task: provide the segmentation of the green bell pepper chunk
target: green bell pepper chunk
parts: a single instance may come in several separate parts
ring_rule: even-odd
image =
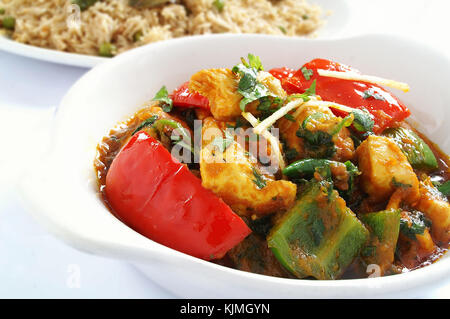
[[[445,183],[438,186],[437,187],[438,190],[445,196],[449,196],[450,194],[450,181],[449,181],[445,182]]]
[[[383,272],[390,267],[394,260],[394,256],[400,229],[401,210],[390,209],[390,210],[364,214],[359,215],[361,221],[366,225],[370,232],[370,241],[362,251],[361,255],[366,264],[377,264],[382,268]]]
[[[428,145],[415,133],[411,130],[401,127],[396,128],[390,128],[385,130],[383,134],[393,139],[405,155],[413,168],[422,169],[434,169],[438,168],[437,161],[432,151]]]
[[[338,279],[348,266],[359,253],[369,237],[369,232],[350,209],[346,206],[345,202],[332,187],[331,183],[327,181],[311,182],[307,189],[297,201],[294,207],[284,214],[273,227],[267,238],[269,246],[280,263],[295,276],[301,278],[312,276],[318,279]]]

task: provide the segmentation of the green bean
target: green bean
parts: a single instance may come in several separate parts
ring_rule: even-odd
[[[334,163],[338,165],[342,165],[342,163],[337,162],[325,159],[306,159],[300,160],[295,162],[283,169],[283,174],[289,177],[296,178],[304,176],[313,175],[316,170],[316,168],[320,167],[329,166]]]

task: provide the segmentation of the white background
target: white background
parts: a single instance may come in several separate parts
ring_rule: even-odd
[[[47,63],[0,52],[0,134],[1,138],[0,168],[0,297],[5,298],[170,298],[174,296],[150,281],[132,266],[126,263],[90,255],[77,251],[64,244],[49,234],[27,214],[23,207],[17,185],[20,180],[23,169],[31,161],[38,160],[48,143],[52,116],[61,99],[74,82],[88,70]],[[347,0],[350,10],[350,18],[340,36],[349,36],[367,33],[397,34],[412,38],[428,46],[432,46],[450,58],[450,23],[448,15],[450,11],[450,0],[426,0]],[[441,288],[421,292],[419,296],[427,298],[450,298],[450,282],[442,282]],[[71,279],[79,272],[80,278],[80,288],[73,287]],[[407,54],[407,52],[392,52],[392,54]]]

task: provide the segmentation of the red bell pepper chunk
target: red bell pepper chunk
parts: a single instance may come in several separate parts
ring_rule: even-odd
[[[353,108],[366,109],[374,116],[374,133],[381,133],[385,128],[389,127],[394,123],[403,120],[410,115],[409,109],[394,95],[378,85],[359,81],[354,81],[321,76],[318,75],[317,69],[345,72],[348,71],[359,73],[359,71],[348,66],[324,59],[315,59],[302,66],[299,70],[294,73],[290,72],[285,73],[279,72],[277,68],[272,74],[280,79],[282,85],[288,94],[298,93],[302,93],[311,86],[312,82],[316,79],[316,93],[324,100],[342,104]],[[304,76],[303,71],[311,70],[313,73],[308,79]],[[333,109],[334,113],[339,116],[345,116],[344,112]]]
[[[292,94],[297,93],[301,91],[303,87],[303,85],[300,80],[296,77],[293,76],[296,72],[295,70],[285,67],[281,67],[283,68],[278,68],[270,70],[269,72],[275,77],[279,79],[283,88],[288,94]]]
[[[197,93],[190,92],[188,86],[190,82],[186,82],[174,91],[171,96],[174,106],[181,107],[197,107],[206,109],[210,108],[209,104],[209,100],[205,97]]]
[[[251,231],[242,219],[237,215],[219,198],[201,185],[201,180],[192,174],[187,167],[176,160],[163,145],[145,132],[141,131],[134,135],[113,161],[106,178],[106,197],[113,211],[123,222],[143,235],[157,242],[187,254],[207,260],[223,257],[227,251],[244,239]]]

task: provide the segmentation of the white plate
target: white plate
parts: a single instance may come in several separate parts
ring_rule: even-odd
[[[95,66],[111,59],[108,58],[65,52],[42,48],[20,43],[0,35],[0,50],[27,57],[54,63],[90,68]],[[324,18],[327,22],[318,32],[319,38],[335,38],[343,35],[346,26],[349,20],[349,7],[346,0],[314,0],[309,3],[318,4],[323,8]],[[331,16],[326,14],[331,11]]]
[[[14,41],[0,34],[0,50],[1,50],[18,55],[35,59],[53,63],[89,68],[93,67],[101,63],[109,60],[109,58],[72,53],[65,52],[43,48],[29,45]]]
[[[450,137],[448,133],[450,90],[446,87],[450,80],[450,61],[443,55],[419,44],[399,38],[373,35],[339,40],[310,40],[281,37],[249,35],[219,35],[187,38],[158,43],[128,52],[91,70],[74,85],[63,100],[57,114],[52,149],[46,160],[40,164],[32,163],[27,177],[21,185],[30,206],[30,211],[60,238],[76,248],[96,254],[135,262],[149,277],[177,295],[185,297],[258,297],[274,298],[375,297],[404,296],[418,294],[436,283],[443,284],[450,274],[450,257],[446,256],[432,265],[409,273],[388,277],[351,280],[321,281],[282,279],[248,273],[216,265],[167,248],[140,235],[114,217],[104,205],[98,194],[93,166],[97,143],[114,125],[130,116],[164,84],[171,90],[202,68],[232,66],[250,51],[260,56],[266,68],[285,66],[296,68],[312,58],[325,57],[356,67],[365,73],[408,82],[411,88],[410,93],[395,92],[411,109],[419,128],[448,153],[450,152]],[[439,69],[439,78],[434,71]]]

